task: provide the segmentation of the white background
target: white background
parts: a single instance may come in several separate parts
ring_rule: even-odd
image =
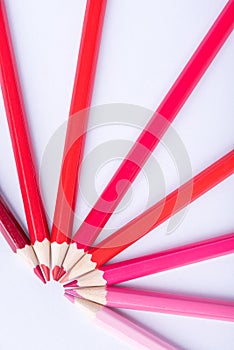
[[[225,0],[164,0],[109,0],[106,15],[92,104],[99,105],[110,103],[129,103],[155,110],[177,76],[225,4]],[[52,135],[67,118],[69,107],[85,6],[85,0],[46,0],[34,1],[26,0],[14,1],[6,0],[9,18],[38,167],[40,170],[44,152]],[[0,236],[0,272],[1,278],[0,301],[0,348],[5,350],[54,349],[130,349],[128,345],[95,325],[62,297],[62,287],[53,283],[44,287],[18,260]],[[233,65],[234,55],[232,34],[173,124],[188,151],[194,175],[229,151],[233,144]],[[233,178],[229,178],[221,184],[191,205],[182,223],[171,235],[167,234],[167,223],[163,224],[134,246],[115,259],[116,261],[207,238],[230,232],[234,230],[233,207]],[[234,259],[231,255],[133,281],[128,285],[228,299],[234,299]],[[232,323],[139,312],[126,312],[168,339],[180,348],[188,350],[232,350],[234,345],[234,327]],[[21,222],[26,227],[25,219],[10,142],[2,98],[0,97],[0,186]],[[146,176],[140,175],[133,189],[133,207],[114,216],[110,224],[113,228],[139,214],[147,187]],[[166,191],[170,191],[178,186],[178,178],[175,166],[161,145],[154,153],[162,169],[167,186]],[[88,136],[86,154],[99,142],[101,133],[101,141],[111,137],[120,138],[125,131],[124,126],[112,130],[104,128]],[[112,162],[104,166],[96,177],[91,174],[99,192],[119,162]],[[90,208],[79,200],[79,214],[83,219]],[[127,140],[134,140],[138,132],[133,129],[127,131]],[[55,199],[46,197],[48,207]]]

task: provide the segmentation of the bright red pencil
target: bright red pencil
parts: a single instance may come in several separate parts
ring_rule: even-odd
[[[31,245],[31,243],[20,225],[17,221],[6,202],[0,194],[0,231],[9,245],[13,252],[23,259],[40,279],[41,279],[43,283],[46,283],[43,275],[41,271],[37,257]]]
[[[70,246],[68,253],[63,265],[64,269],[67,271],[75,264],[93,243],[111,216],[113,212],[140,171],[153,150],[155,149],[163,135],[178,113],[213,60],[232,31],[234,18],[234,1],[229,1],[189,61],[164,99],[139,137],[135,144],[126,157],[94,206],[73,238],[73,242]],[[118,193],[115,191],[118,187]]]
[[[229,176],[233,174],[234,170],[234,151],[232,150],[223,157],[211,165],[193,178],[158,202],[143,213],[134,219],[94,247],[84,257],[87,268],[87,272],[104,264],[137,241],[149,232],[164,222],[173,215],[194,201]],[[68,273],[61,281],[63,283],[79,276],[79,266],[82,262],[82,258]]]
[[[234,301],[221,300],[168,293],[143,290],[139,290],[131,288],[126,288],[111,286],[107,287],[79,288],[75,290],[66,291],[71,295],[81,297],[99,304],[110,307],[155,312],[185,316],[213,319],[234,322]]]
[[[50,278],[50,237],[45,213],[38,183],[33,150],[27,123],[26,114],[24,105],[13,47],[5,8],[4,1],[0,0],[0,73],[1,85],[8,123],[14,154],[25,212],[31,241],[36,253],[43,271],[48,281]]]
[[[217,237],[200,241],[171,249],[140,257],[100,267],[88,273],[85,261],[79,267],[80,276],[78,280],[73,281],[64,286],[66,288],[75,287],[103,286],[117,284],[141,277],[191,264],[214,258],[228,254],[234,253],[234,233],[231,233]]]
[[[79,172],[83,157],[88,119],[89,113],[88,109],[91,103],[92,95],[100,45],[103,25],[107,0],[88,0],[87,2],[77,66],[72,98],[67,128],[66,138],[63,159],[58,190],[51,237],[52,263],[52,271],[54,279],[57,280],[59,275],[60,269],[68,248],[72,231],[78,184]]]

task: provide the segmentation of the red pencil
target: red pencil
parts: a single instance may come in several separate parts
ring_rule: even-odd
[[[112,286],[108,287],[101,287],[81,288],[73,290],[65,292],[76,297],[81,297],[99,304],[110,307],[155,312],[185,316],[213,319],[234,322],[234,301],[221,300],[215,299],[190,296],[168,293],[134,289],[130,288],[124,288]]]
[[[168,342],[160,336],[150,331],[141,325],[137,322],[129,318],[127,318],[107,307],[94,303],[90,301],[75,297],[66,293],[65,292],[65,297],[74,304],[86,312],[88,316],[89,316],[96,321],[98,325],[104,326],[108,330],[127,341],[137,349],[148,350],[179,350],[179,348],[174,346]]]
[[[180,210],[187,206],[226,178],[234,173],[234,151],[232,150],[223,157],[214,163],[190,180],[144,212],[117,231],[101,242],[95,247],[90,250],[84,257],[87,268],[87,272],[99,267],[130,246],[152,230],[158,226]],[[75,278],[80,275],[79,270],[79,266],[82,260],[80,260],[67,274],[61,281],[62,283]]]
[[[37,257],[31,245],[31,243],[20,225],[17,221],[6,202],[0,195],[0,230],[5,239],[14,253],[15,253],[25,261],[34,272],[42,281],[44,283],[46,283],[43,275],[41,271]]]
[[[234,233],[232,233],[209,239],[200,241],[171,249],[140,257],[100,267],[88,273],[87,272],[87,264],[82,260],[79,269],[80,276],[78,280],[74,280],[63,287],[70,288],[96,286],[101,286],[117,284],[141,277],[191,264],[214,258],[228,254],[234,253]]]
[[[58,280],[60,269],[69,246],[72,231],[78,184],[79,172],[83,157],[88,119],[89,114],[88,107],[90,107],[100,44],[107,0],[88,0],[87,2],[80,47],[72,99],[70,108],[63,159],[58,190],[54,216],[51,239],[52,259],[52,270],[54,280]]]
[[[0,0],[0,73],[1,85],[8,123],[18,175],[30,237],[32,244],[35,250],[41,266],[41,267],[48,281],[50,277],[50,237],[45,213],[38,183],[33,151],[28,128],[25,109],[22,94],[12,42],[5,8],[4,1]]]
[[[178,113],[213,60],[220,49],[232,31],[234,18],[234,1],[228,1],[228,2],[219,16],[193,55],[161,104],[158,108],[121,165],[86,218],[73,238],[73,242],[70,246],[63,267],[67,271],[72,267],[89,248],[93,243],[109,219],[131,184],[139,173],[147,159],[158,144],[163,135]],[[115,191],[118,187],[118,193]]]

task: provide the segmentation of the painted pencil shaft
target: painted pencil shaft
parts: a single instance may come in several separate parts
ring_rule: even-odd
[[[90,250],[67,274],[60,282],[64,283],[81,275],[101,266],[126,249],[148,233],[164,222],[176,213],[194,201],[229,176],[233,174],[234,170],[234,151],[232,150],[200,173],[147,210],[101,242],[95,247]],[[84,259],[85,263],[82,262]]]
[[[80,268],[81,276],[78,280],[75,280],[64,286],[69,288],[74,287],[103,286],[117,284],[153,274],[206,260],[229,254],[234,253],[234,233],[232,233],[201,241],[167,250],[116,263],[100,267],[88,273],[83,266],[83,271],[82,270],[82,264]]]
[[[225,255],[234,253],[234,233],[202,241],[176,248],[168,250],[142,257],[104,266],[100,269],[104,272],[103,278],[107,281],[107,284],[116,284],[149,275],[195,263]]]
[[[21,249],[25,247],[25,245],[30,245],[31,243],[29,239],[26,235],[14,216],[13,215],[9,207],[6,202],[0,194],[0,226],[2,234],[13,251],[15,254],[17,249]]]
[[[65,270],[69,271],[94,242],[97,237],[109,219],[111,215],[138,174],[146,161],[159,142],[161,138],[184,104],[226,40],[232,31],[234,16],[234,1],[229,1],[207,34],[162,102],[154,114],[152,118],[121,165],[88,215],[73,238],[72,248],[69,249],[63,265]],[[118,193],[115,192],[118,187]]]
[[[129,343],[134,346],[134,348],[145,350],[178,350],[178,348],[170,344],[165,340],[161,337],[156,334],[154,334],[142,326],[130,319],[125,317],[118,313],[110,309],[92,302],[78,298],[75,298],[69,295],[65,294],[66,297],[77,306],[82,309],[93,319],[101,326],[105,328]]]
[[[49,278],[50,254],[50,238],[44,209],[38,183],[33,151],[27,122],[25,109],[22,94],[12,42],[5,8],[4,1],[0,0],[0,70],[1,85],[8,123],[14,154],[23,201],[30,238],[33,245],[36,251],[38,258],[48,280]]]
[[[215,186],[233,174],[234,170],[234,151],[233,150],[217,161],[180,187],[150,208],[116,232],[111,235],[91,250],[92,256],[98,254],[98,259],[94,258],[94,261],[98,261],[99,266],[105,263],[137,241],[149,232],[155,228],[189,204],[191,203]]]
[[[80,288],[73,291],[79,296],[97,303],[111,307],[154,312],[179,315],[184,316],[206,318],[234,322],[234,302],[230,301],[220,300],[208,298],[204,298],[166,293],[141,290],[111,286],[109,287],[102,287]]]
[[[203,75],[225,41],[232,31],[234,16],[234,2],[232,1],[227,3],[224,9],[180,75],[159,107],[134,145],[105,189],[100,198],[92,209],[75,235],[73,240],[77,242],[78,246],[85,249],[93,244],[96,238],[108,220],[133,181],[141,170],[146,161],[151,154],[170,125]],[[118,187],[118,193],[115,192]]]
[[[57,197],[53,222],[51,243],[52,255],[52,266],[54,279],[58,279],[58,274],[70,242],[72,231],[78,184],[79,173],[83,158],[83,154],[85,143],[89,113],[89,109],[91,102],[99,50],[101,41],[101,37],[107,0],[88,0],[87,2],[79,53],[75,79],[74,84],[66,135],[64,151]]]
[[[35,253],[32,247],[29,239],[16,219],[10,209],[8,205],[0,194],[0,231],[8,244],[14,253],[21,257],[34,272],[45,284],[45,280],[39,266],[39,263]]]

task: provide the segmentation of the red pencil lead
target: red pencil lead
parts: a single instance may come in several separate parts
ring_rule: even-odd
[[[55,266],[52,270],[52,275],[54,280],[57,281],[59,280],[60,271],[60,267],[59,266]]]
[[[47,281],[50,281],[50,270],[48,266],[42,265],[41,264],[41,268],[44,274]]]
[[[34,272],[45,285],[46,283],[46,281],[41,270],[39,264],[38,266],[34,268]]]
[[[74,281],[72,281],[68,283],[63,286],[65,288],[72,288],[77,287],[77,283],[75,279]]]

